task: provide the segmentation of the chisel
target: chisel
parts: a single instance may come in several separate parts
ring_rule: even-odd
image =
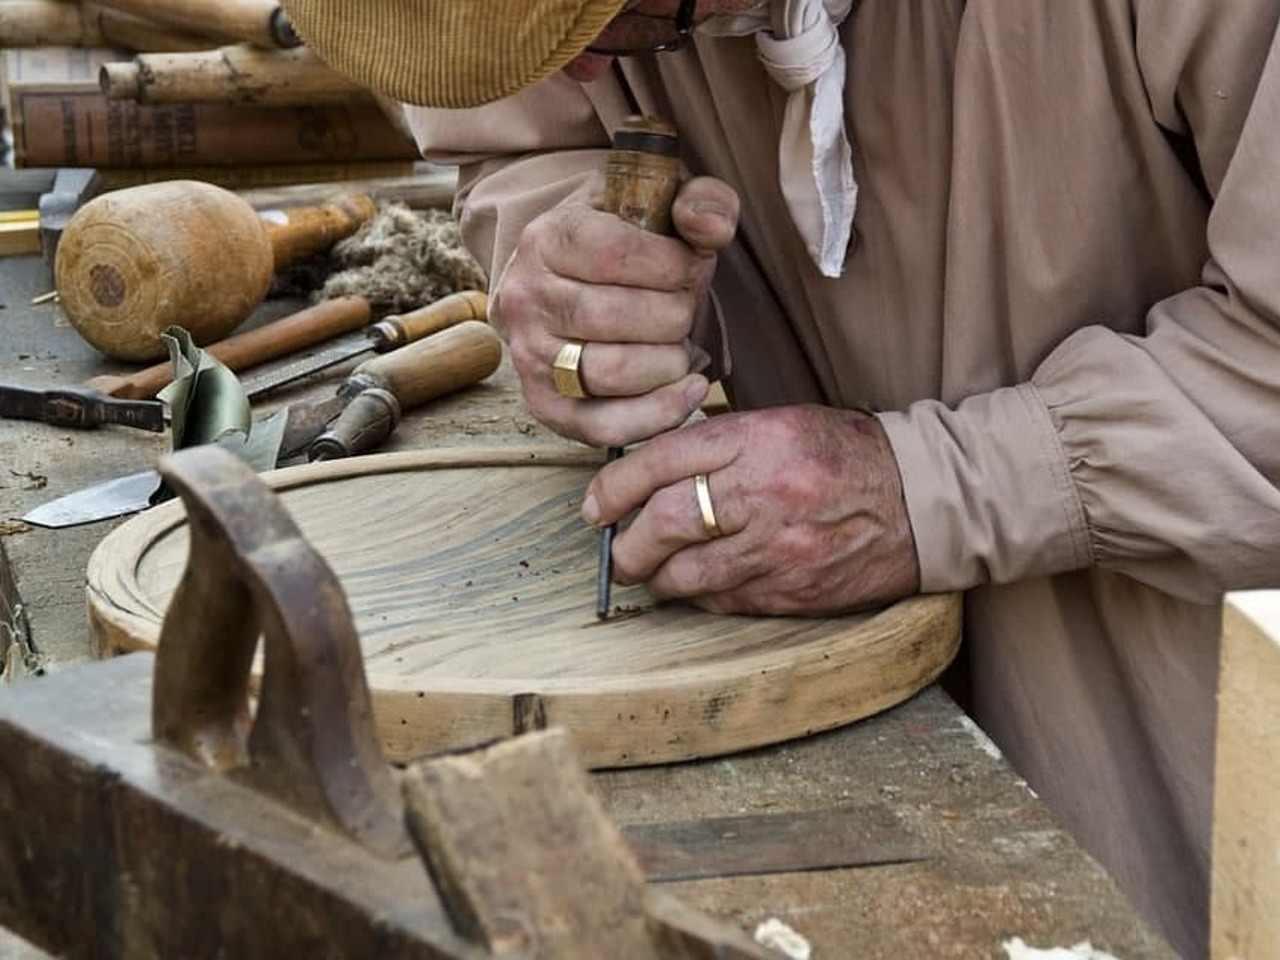
[[[611,149],[606,162],[602,208],[645,230],[663,234],[671,234],[671,206],[679,185],[678,140],[673,126],[665,121],[647,116],[628,117],[614,134]],[[610,614],[612,563],[611,551],[616,524],[609,524],[601,530],[597,580],[596,614],[599,619],[607,619]],[[609,447],[606,460],[611,461],[622,455],[622,447]]]
[[[310,404],[292,405],[279,456],[282,461],[306,451],[309,460],[327,460],[354,455],[376,447],[392,433],[403,412],[487,378],[497,367],[501,359],[501,341],[491,327],[479,321],[468,320],[360,364],[340,386],[333,397]]]

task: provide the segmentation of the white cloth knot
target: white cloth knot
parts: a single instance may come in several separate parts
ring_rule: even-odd
[[[803,11],[806,15],[816,13],[811,22],[805,24],[802,32],[792,36],[779,36],[767,31],[757,32],[755,37],[760,59],[773,80],[789,92],[793,92],[816,81],[831,68],[836,58],[842,54],[839,35],[835,25],[818,3],[816,12],[812,5]]]

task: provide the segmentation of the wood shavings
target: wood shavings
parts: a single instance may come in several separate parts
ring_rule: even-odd
[[[781,920],[777,918],[771,918],[758,925],[754,935],[755,941],[761,945],[780,952],[790,960],[811,960],[811,947],[807,939]]]
[[[401,312],[417,308],[454,292],[470,289],[484,290],[488,287],[485,272],[463,246],[459,226],[451,214],[437,209],[413,210],[401,203],[390,203],[353,235],[336,243],[328,255],[333,270],[320,291],[323,299],[354,294],[368,299],[377,310]]]
[[[1010,960],[1119,960],[1111,954],[1104,951],[1094,949],[1089,941],[1080,942],[1069,948],[1063,947],[1054,947],[1043,949],[1028,946],[1019,936],[1004,942],[1002,946]]]

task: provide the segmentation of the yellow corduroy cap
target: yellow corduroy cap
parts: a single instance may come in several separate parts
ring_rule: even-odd
[[[281,4],[300,37],[329,67],[393,99],[425,106],[452,108],[472,107],[506,97],[559,70],[588,46],[624,5],[625,0],[284,0]]]

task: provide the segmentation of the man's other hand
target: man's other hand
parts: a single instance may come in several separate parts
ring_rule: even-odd
[[[881,425],[872,415],[817,406],[797,406],[720,416],[661,435],[599,470],[588,489],[582,512],[589,523],[610,523],[635,514],[613,542],[615,578],[621,583],[643,583],[656,598],[682,598],[713,612],[765,614],[833,614],[889,602],[919,591],[918,564],[896,462]],[[693,478],[705,473],[720,535],[716,537],[705,528]]]

